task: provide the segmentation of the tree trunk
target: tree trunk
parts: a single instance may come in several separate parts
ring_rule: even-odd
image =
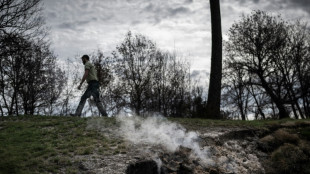
[[[251,85],[250,84],[250,89],[248,89],[251,93],[257,106],[258,112],[261,116],[263,120],[265,120],[265,116],[264,112],[263,112],[261,107],[260,106],[258,101],[254,92],[253,86]]]
[[[301,117],[301,119],[305,119],[304,113],[302,111],[297,100],[295,100],[295,104],[299,113]]]
[[[303,96],[302,100],[303,98],[303,106],[306,119],[307,118],[309,118],[309,106],[308,108],[309,104],[309,103],[306,96]]]
[[[260,78],[262,85],[262,86],[265,90],[268,95],[269,95],[271,99],[275,104],[277,108],[279,111],[279,119],[289,118],[289,115],[284,105],[283,101],[281,101],[281,99],[275,95],[271,88],[268,85],[266,81],[261,74],[258,74],[259,79]]]
[[[295,119],[298,119],[298,115],[295,108],[294,104],[292,102],[291,106],[294,114]]]
[[[218,0],[210,0],[211,19],[212,41],[211,65],[211,69],[209,87],[208,96],[206,115],[207,118],[217,119],[221,119],[220,113],[220,109],[221,89],[222,67],[222,41],[221,22],[220,5],[220,1]]]

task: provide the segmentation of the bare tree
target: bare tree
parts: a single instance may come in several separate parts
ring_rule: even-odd
[[[61,104],[60,100],[62,92],[64,91],[66,79],[65,71],[60,68],[56,63],[56,59],[53,54],[50,51],[47,55],[51,56],[52,60],[47,65],[46,63],[45,73],[44,71],[45,77],[46,86],[44,90],[46,94],[42,95],[42,100],[44,100],[43,108],[42,109],[46,116],[47,115],[53,115],[57,114],[61,111],[59,110],[55,110],[61,106]]]
[[[225,70],[223,74],[223,100],[226,104],[226,107],[230,106],[232,106],[228,109],[233,110],[232,108],[237,108],[237,112],[239,116],[240,114],[241,116],[242,121],[247,119],[248,111],[248,106],[250,102],[250,94],[248,90],[247,89],[247,85],[248,77],[245,71],[235,66],[230,62],[229,63],[227,59],[225,62]]]
[[[12,37],[8,36],[6,37],[2,37],[0,42],[2,47],[1,52],[2,57],[1,62],[2,66],[1,67],[1,77],[2,89],[1,94],[4,106],[8,115],[12,115],[13,113],[18,115],[18,113],[20,106],[18,100],[18,94],[19,90],[22,86],[21,85],[22,73],[21,69],[24,64],[24,57],[20,55],[22,55],[29,45],[31,43],[25,41],[23,38],[17,37]]]
[[[121,85],[126,87],[126,94],[130,99],[128,104],[131,105],[130,107],[135,110],[136,114],[140,115],[148,96],[147,93],[150,85],[152,73],[154,66],[152,66],[156,52],[156,48],[154,43],[153,43],[145,37],[141,35],[132,36],[131,32],[128,33],[124,41],[117,49],[120,56],[114,58],[118,59],[117,72],[119,78],[122,82]]]
[[[289,96],[291,103],[292,109],[296,118],[304,118],[309,117],[309,83],[310,61],[310,31],[306,24],[299,21],[295,23],[290,25],[288,29],[288,40],[289,46],[284,50],[289,56],[288,60],[283,61],[283,62],[280,66],[282,74],[286,76],[285,81],[286,79],[286,88],[289,92]],[[282,57],[284,55],[278,55]]]
[[[254,113],[255,119],[259,119],[259,115],[261,118],[262,119],[266,119],[265,109],[267,109],[269,108],[268,104],[270,104],[270,99],[266,93],[260,87],[253,85],[250,77],[249,82],[246,86],[247,89],[251,96],[251,99],[254,103],[251,105],[247,105],[249,106],[249,110]],[[267,112],[268,114],[268,111]]]
[[[190,109],[189,75],[189,67],[187,63],[178,59],[175,55],[159,50],[152,41],[141,35],[132,35],[130,31],[122,43],[113,54],[114,59],[113,74],[115,80],[107,86],[110,97],[116,106],[115,110],[119,110],[122,108],[127,108],[135,111],[137,115],[143,115],[149,112],[159,112],[166,116],[176,116],[180,117],[189,115]]]
[[[191,109],[191,115],[192,117],[196,117],[200,118],[204,116],[206,112],[206,100],[204,100],[203,93],[203,88],[199,86],[196,84],[195,83],[192,87],[191,96],[192,100]]]
[[[255,76],[260,80],[260,84],[265,90],[271,98],[276,105],[280,113],[281,118],[285,118],[289,116],[287,111],[284,105],[283,96],[283,91],[277,87],[281,80],[277,73],[277,72],[272,73],[272,62],[274,58],[272,50],[277,49],[285,44],[285,40],[286,36],[284,22],[280,21],[279,23],[275,18],[269,16],[265,13],[260,11],[256,11],[253,15],[248,17],[244,19],[239,23],[233,25],[230,30],[230,39],[227,44],[227,51],[230,53],[229,58],[234,62],[238,62],[240,68],[245,69],[251,76]]]
[[[13,36],[8,36],[7,39],[0,40],[4,47],[5,56],[2,57],[3,69],[2,67],[1,75],[3,80],[4,86],[1,93],[3,102],[7,111],[8,115],[18,115],[22,112],[25,114],[34,114],[36,110],[46,107],[51,107],[55,103],[59,96],[63,86],[63,72],[56,66],[56,58],[49,49],[49,45],[44,42],[40,41],[37,42],[29,40],[19,35]]]
[[[80,72],[77,70],[79,69],[76,64],[75,64],[71,61],[69,59],[65,62],[67,63],[61,68],[64,72],[65,77],[64,88],[60,96],[60,104],[61,106],[59,115],[68,115],[73,112],[74,109],[76,109],[76,108],[72,108],[71,101],[75,98],[76,98],[77,89],[75,85],[76,84],[78,83],[80,79],[79,74],[80,76]]]
[[[19,115],[21,109],[28,110],[31,104],[29,105],[25,103],[21,104],[20,102],[23,94],[30,91],[24,85],[30,79],[23,79],[27,68],[27,64],[35,57],[37,52],[31,52],[35,50],[35,45],[44,50],[47,46],[38,46],[39,42],[43,43],[43,40],[47,33],[44,29],[44,21],[41,12],[40,0],[0,0],[0,39],[1,73],[1,93],[2,101],[0,104],[4,106],[0,108],[2,112],[5,107],[5,112],[10,115],[14,114]],[[37,100],[33,95],[31,98]],[[27,101],[31,100],[29,97]],[[42,62],[38,62],[39,65]]]
[[[42,9],[40,5],[41,0],[0,0],[0,35],[7,34],[13,34],[11,33],[17,34],[17,33],[29,36],[35,36],[43,33],[41,33],[44,22],[44,18],[42,16],[40,12]]]
[[[250,92],[257,107],[257,113],[264,117],[263,109],[259,106],[264,106],[268,100],[263,101],[259,101],[257,94],[261,95],[266,94],[270,100],[269,104],[273,109],[275,105],[279,113],[277,114],[274,109],[274,116],[278,114],[280,119],[289,117],[291,110],[296,118],[304,118],[304,113],[306,113],[307,105],[302,106],[301,103],[306,103],[309,95],[307,91],[307,82],[303,79],[307,79],[309,70],[308,66],[309,50],[309,34],[304,26],[298,23],[290,24],[282,20],[280,16],[276,17],[271,16],[262,11],[255,11],[249,16],[244,16],[242,20],[234,24],[229,31],[229,40],[226,45],[227,59],[232,65],[227,68],[234,69],[233,71],[245,71],[248,78],[247,85],[247,90]]]

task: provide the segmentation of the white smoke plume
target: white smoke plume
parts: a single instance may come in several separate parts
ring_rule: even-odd
[[[171,122],[163,117],[159,116],[154,116],[146,118],[142,118],[134,116],[125,116],[122,114],[117,116],[117,120],[121,123],[120,128],[120,134],[128,141],[135,144],[140,144],[159,145],[171,152],[175,152],[180,146],[186,147],[192,149],[193,155],[199,158],[203,163],[211,165],[213,163],[211,159],[208,159],[208,149],[201,148],[198,141],[199,137],[198,133],[191,131],[186,131],[186,129],[179,124]]]

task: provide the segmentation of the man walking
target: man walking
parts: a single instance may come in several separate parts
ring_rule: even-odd
[[[107,116],[106,110],[104,109],[102,104],[100,100],[99,93],[99,83],[96,69],[93,64],[90,63],[88,55],[83,55],[81,59],[85,67],[85,72],[83,76],[82,80],[78,88],[80,90],[82,85],[84,82],[86,80],[88,84],[87,90],[85,92],[82,96],[79,104],[76,110],[75,114],[71,114],[71,116],[81,116],[82,111],[88,97],[93,96],[94,99],[97,107],[102,116]]]

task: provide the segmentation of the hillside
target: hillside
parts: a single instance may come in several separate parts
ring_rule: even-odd
[[[159,117],[144,119],[134,117],[98,118],[48,117],[44,116],[25,116],[21,117],[0,117],[0,173],[103,173],[107,174],[128,173],[252,173],[310,173],[308,166],[310,165],[310,120],[297,120],[239,121],[220,121],[196,119],[184,119],[174,118],[169,120]]]

